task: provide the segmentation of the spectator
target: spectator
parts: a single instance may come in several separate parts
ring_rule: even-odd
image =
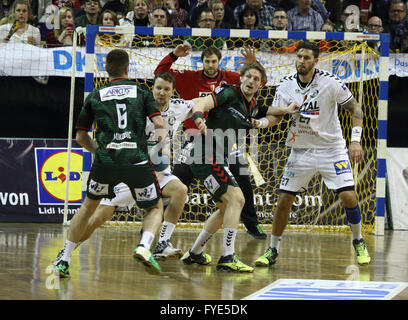
[[[238,28],[243,29],[247,29],[251,30],[258,29],[264,29],[258,22],[258,18],[255,11],[250,7],[246,5],[243,11],[240,13],[238,23]],[[253,47],[258,49],[263,47],[263,43],[262,39],[255,39],[251,38],[245,39],[238,38],[232,42],[228,42],[228,46],[233,43],[233,47],[237,48],[245,46],[249,47]]]
[[[289,11],[291,9],[296,6],[295,1],[296,0],[267,0],[267,2],[271,4],[275,9],[282,8],[286,11],[285,12]]]
[[[170,20],[169,23],[171,27],[187,27],[188,21],[188,12],[184,9],[179,7],[179,0],[164,0],[163,5],[163,6],[168,12],[170,16]]]
[[[370,0],[343,0],[342,7],[344,10],[347,6],[352,5],[354,5],[358,7],[360,11],[360,21],[363,25],[367,25],[368,24],[368,20],[373,14],[372,10],[373,8],[373,3],[376,1]]]
[[[225,16],[226,8],[224,4],[221,0],[209,0],[208,3],[208,7],[210,8],[214,15],[216,21],[215,26],[215,28],[224,29],[231,29],[235,27],[235,23],[232,19],[233,23],[232,24],[228,22]],[[233,18],[233,12],[230,16]]]
[[[342,23],[339,25],[335,27],[335,31],[338,32],[365,32],[367,31],[365,27],[360,25],[360,11],[358,7],[354,5],[350,5],[345,8],[344,9],[341,18]]]
[[[0,19],[1,19],[7,16],[10,10],[12,2],[12,0],[0,0]]]
[[[212,10],[212,6],[214,1],[218,2],[219,0],[198,0],[194,7],[191,10],[189,14],[189,22],[192,27],[199,27],[197,23],[199,17],[201,13],[204,9],[209,8]],[[221,1],[223,4],[224,10],[224,15],[223,22],[229,24],[233,27],[237,26],[236,25],[236,22],[234,18],[234,13],[232,9],[227,5],[224,4],[227,1],[222,0]],[[220,28],[216,24],[216,28]],[[213,12],[213,13],[215,17],[215,12]]]
[[[122,34],[98,34],[96,40],[96,44],[99,45],[120,47],[127,46],[131,39],[131,36]],[[115,26],[119,25],[119,20],[115,12],[108,9],[103,11],[99,17],[98,24],[101,25],[110,25]]]
[[[342,0],[326,0],[324,4],[326,6],[325,7],[329,13],[329,18],[330,22],[334,25],[337,25],[341,23],[342,4]]]
[[[49,47],[62,46],[69,46],[73,45],[73,36],[74,16],[74,12],[72,8],[68,7],[62,7],[58,12],[57,20],[54,26],[54,30],[47,33],[46,42]]]
[[[204,37],[187,37],[186,39],[191,46],[193,50],[201,50],[208,47],[214,47],[220,50],[224,47],[224,39],[221,37],[212,38],[208,37]],[[198,23],[199,28],[208,28],[210,29],[215,28],[215,18],[212,12],[209,8],[205,8],[201,13],[199,18]]]
[[[0,26],[0,41],[7,43],[27,43],[33,45],[40,46],[41,37],[39,29],[27,23],[29,22],[31,12],[31,8],[27,1],[23,0],[14,0],[7,17],[7,23]]]
[[[275,9],[271,4],[267,2],[263,2],[263,0],[246,0],[246,3],[239,6],[234,9],[234,16],[237,22],[239,19],[239,17],[247,5],[254,11],[255,11],[258,18],[258,23],[257,27],[262,27],[265,29],[271,29],[273,25],[273,16]]]
[[[288,23],[288,19],[287,14],[284,8],[276,8],[276,9],[273,16],[273,30],[287,30]]]
[[[158,47],[175,48],[178,44],[182,44],[183,41],[179,37],[175,36],[163,35],[153,35],[155,36],[147,35],[135,35],[133,42],[133,47]],[[161,7],[156,7],[150,15],[150,26],[155,27],[167,27],[170,16],[166,9]]]
[[[128,13],[129,9],[129,1],[127,0],[114,0],[106,2],[102,9],[102,13],[103,12],[106,10],[110,10],[114,12],[119,20],[123,18],[127,11]]]
[[[270,46],[273,51],[282,52],[295,52],[297,45],[299,41],[297,41],[290,39],[280,39],[268,41],[268,46]],[[288,23],[288,19],[287,14],[284,8],[276,8],[273,18],[273,29],[282,31],[283,30],[287,30]]]
[[[149,24],[149,14],[151,10],[150,3],[148,0],[136,0],[134,3],[134,7],[132,11],[130,11],[127,13],[125,18],[123,18],[119,21],[120,25],[125,25],[144,26],[148,26]]]
[[[315,9],[311,8],[312,0],[297,0],[297,6],[294,8],[288,11],[287,15],[289,20],[288,26],[288,30],[307,31],[320,31],[322,25],[323,25],[324,21],[321,15]]]
[[[86,25],[91,24],[97,24],[100,11],[101,11],[101,6],[99,0],[85,0],[83,7],[85,14],[77,17],[74,19],[75,27],[86,27]]]
[[[369,33],[379,33],[383,32],[383,27],[382,22],[380,18],[376,16],[372,16],[368,21],[368,25],[367,28]],[[381,43],[378,41],[368,41],[367,44],[372,48],[378,52],[380,52],[381,48]]]
[[[403,1],[395,0],[390,3],[389,12],[389,24],[385,26],[384,31],[390,33],[390,50],[397,53],[408,53],[408,35],[407,12],[407,6]]]

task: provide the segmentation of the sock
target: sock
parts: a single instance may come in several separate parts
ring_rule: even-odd
[[[229,228],[224,228],[224,232],[223,251],[222,256],[226,256],[234,254],[234,250],[235,240],[237,232],[237,229]]]
[[[139,245],[143,245],[146,249],[150,250],[150,248],[155,236],[154,235],[154,234],[148,231],[144,231],[142,234],[142,237],[140,242]]]
[[[170,222],[164,221],[162,225],[161,232],[160,230],[159,242],[169,240],[174,230],[176,225]]]
[[[194,254],[198,254],[202,253],[206,244],[211,238],[213,235],[209,233],[204,229],[203,228],[196,240],[192,248],[191,247],[191,252]]]
[[[270,243],[270,247],[272,248],[276,248],[277,252],[279,252],[280,240],[281,242],[281,236],[277,236],[271,235]]]
[[[361,215],[359,206],[358,205],[354,208],[345,208],[347,220],[349,222],[352,233],[353,240],[358,240],[362,238],[361,231]]]
[[[66,239],[63,250],[63,254],[61,258],[61,260],[68,261],[66,262],[70,263],[70,260],[72,253],[76,247],[77,245],[78,244],[71,241],[67,240]]]

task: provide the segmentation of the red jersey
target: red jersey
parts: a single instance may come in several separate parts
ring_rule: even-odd
[[[170,54],[165,57],[162,60],[155,69],[154,74],[162,72],[170,72],[175,78],[176,83],[175,88],[182,99],[191,100],[198,97],[202,97],[211,94],[215,88],[219,86],[221,82],[229,84],[233,84],[240,85],[240,74],[236,72],[220,70],[216,78],[210,78],[204,75],[203,70],[199,70],[195,71],[191,70],[175,70],[171,69],[172,64],[177,60]],[[197,128],[191,118],[184,120],[185,129]]]

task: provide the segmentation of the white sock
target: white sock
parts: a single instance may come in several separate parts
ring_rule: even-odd
[[[213,235],[209,233],[204,229],[203,228],[196,240],[192,248],[191,247],[191,252],[195,254],[199,254],[203,252],[204,248],[204,247],[209,240],[210,240]]]
[[[237,233],[237,229],[229,228],[224,228],[224,237],[223,248],[223,252],[222,256],[226,256],[234,254],[235,242],[236,235]]]
[[[349,224],[351,229],[352,233],[353,240],[360,240],[362,238],[361,229],[361,222],[357,224]]]
[[[63,256],[62,254],[61,260],[68,261],[66,262],[70,263],[70,260],[72,253],[77,246],[77,243],[71,242],[73,241],[66,240],[64,245],[63,252]]]
[[[148,231],[144,231],[142,235],[141,242],[140,240],[140,245],[143,245],[146,249],[150,250],[150,248],[155,236],[154,235],[154,234]]]
[[[271,235],[270,243],[270,247],[272,248],[276,248],[277,252],[279,252],[280,240],[281,242],[281,236],[277,236]]]
[[[159,242],[169,240],[174,230],[176,225],[170,222],[166,221],[164,221],[162,225],[161,232],[160,230]]]

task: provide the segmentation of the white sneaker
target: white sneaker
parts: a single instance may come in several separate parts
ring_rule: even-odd
[[[171,244],[168,239],[167,241],[161,241],[157,243],[154,249],[153,254],[154,258],[158,260],[178,260],[182,257],[184,253],[181,249],[173,248],[172,244]]]

